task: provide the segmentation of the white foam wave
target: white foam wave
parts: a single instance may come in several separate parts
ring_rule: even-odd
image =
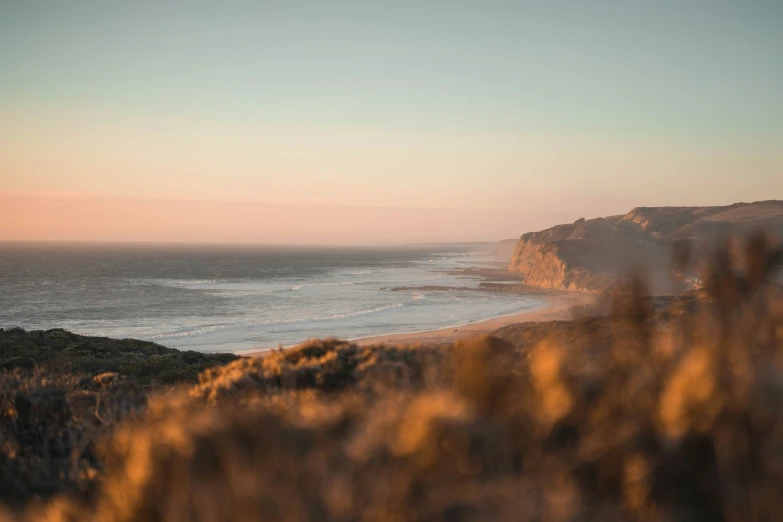
[[[153,278],[138,278],[136,279],[129,279],[128,281],[133,284],[153,284],[174,287],[186,287],[204,285],[219,283],[223,281],[212,279],[173,279],[163,278],[159,279]]]
[[[401,303],[395,303],[395,304],[379,306],[373,308],[350,312],[302,318],[297,318],[281,320],[275,320],[265,321],[260,324],[266,325],[303,323],[325,321],[349,318],[367,315],[381,312],[390,309],[405,306]]]
[[[347,286],[354,285],[355,283],[347,281],[345,282],[315,283],[295,285],[289,289],[293,291],[298,291],[306,287],[324,287],[343,286]]]
[[[217,324],[213,325],[205,325],[179,331],[157,334],[147,337],[152,340],[159,339],[169,339],[194,336],[210,333],[230,326],[226,324]]]

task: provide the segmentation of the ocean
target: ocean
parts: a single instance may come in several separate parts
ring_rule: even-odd
[[[535,309],[543,304],[539,297],[476,290],[480,280],[461,271],[469,267],[499,267],[504,264],[475,245],[438,245],[385,248],[308,248],[253,246],[203,246],[181,245],[0,243],[0,329],[18,326],[28,329],[63,328],[78,334],[150,340],[170,347],[212,352],[242,352],[298,343],[310,338],[334,336],[347,339],[442,328]],[[407,288],[399,291],[394,287],[450,287],[446,290]]]

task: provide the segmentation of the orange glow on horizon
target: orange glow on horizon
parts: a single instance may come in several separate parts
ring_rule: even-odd
[[[0,240],[30,240],[204,242],[251,242],[285,244],[376,244],[451,241],[490,241],[519,236],[520,222],[538,223],[541,228],[555,217],[547,215],[531,216],[521,212],[358,206],[281,204],[275,203],[189,201],[113,198],[78,195],[26,195],[0,194]]]

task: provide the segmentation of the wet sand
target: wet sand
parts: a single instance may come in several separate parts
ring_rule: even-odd
[[[460,340],[486,334],[505,326],[527,322],[537,322],[570,319],[574,317],[574,309],[594,304],[595,296],[581,293],[563,293],[543,296],[544,306],[538,309],[517,314],[494,318],[466,325],[419,332],[384,335],[355,339],[351,340],[361,346],[376,344],[396,345],[401,344],[448,344]]]
[[[361,346],[381,344],[392,345],[424,344],[435,345],[448,344],[461,340],[490,333],[495,330],[508,325],[529,322],[537,322],[557,320],[565,320],[573,318],[575,310],[579,309],[579,314],[585,314],[584,308],[595,304],[596,296],[582,293],[554,293],[541,296],[545,305],[537,309],[516,314],[494,318],[461,326],[455,326],[433,330],[374,336],[350,340]],[[240,355],[253,356],[262,356],[270,350],[268,349],[244,353]]]

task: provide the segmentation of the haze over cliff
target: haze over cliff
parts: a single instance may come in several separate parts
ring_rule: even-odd
[[[505,258],[510,259],[514,253],[518,240],[516,239],[505,239],[498,242],[490,254],[496,257],[501,257]]]
[[[701,279],[698,267],[686,273],[672,273],[670,265],[674,244],[686,240],[696,247],[691,250],[697,257],[709,250],[711,245],[719,238],[756,230],[765,230],[780,238],[783,234],[783,201],[761,201],[752,203],[739,203],[727,206],[695,207],[638,207],[623,215],[586,220],[582,218],[570,224],[559,225],[542,231],[524,234],[518,241],[509,265],[509,270],[523,274],[526,284],[552,289],[595,292],[611,291],[617,288],[623,276],[635,269],[646,270],[655,293],[665,293],[699,285]]]

